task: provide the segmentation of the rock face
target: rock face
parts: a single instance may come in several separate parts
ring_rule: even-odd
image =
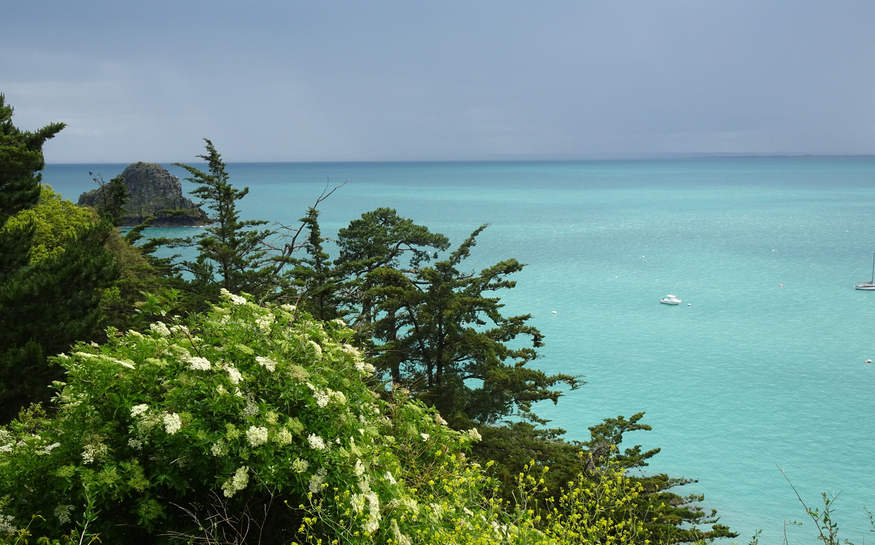
[[[119,176],[124,180],[130,201],[125,207],[124,226],[136,226],[153,215],[158,218],[150,225],[154,227],[171,227],[204,225],[209,223],[206,213],[196,206],[192,200],[183,196],[181,182],[160,165],[152,163],[137,162],[128,166]],[[78,205],[96,207],[100,204],[102,187],[79,195]]]

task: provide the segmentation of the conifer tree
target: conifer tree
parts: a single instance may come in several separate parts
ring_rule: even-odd
[[[201,206],[205,206],[214,212],[209,218],[212,223],[204,229],[204,233],[194,238],[194,243],[199,253],[195,261],[185,261],[180,265],[194,276],[193,287],[200,296],[209,299],[215,299],[222,287],[235,294],[242,292],[250,293],[260,299],[272,292],[275,286],[275,277],[264,244],[265,240],[273,235],[273,231],[251,229],[269,223],[263,220],[240,220],[236,202],[246,196],[250,188],[237,189],[231,185],[226,169],[226,165],[210,140],[205,139],[207,153],[197,156],[207,162],[207,173],[186,164],[174,163],[185,169],[192,175],[187,180],[199,185],[191,193],[202,199]]]
[[[43,144],[65,126],[61,123],[51,124],[33,133],[19,130],[12,123],[12,109],[0,94],[0,256],[0,398],[0,421],[6,421],[31,402],[46,400],[50,395],[49,383],[60,378],[60,370],[49,366],[45,358],[67,349],[77,340],[90,340],[99,334],[101,290],[111,285],[118,276],[118,267],[103,246],[111,228],[107,222],[87,225],[63,242],[63,250],[36,261],[31,258],[36,228],[34,220],[9,222],[12,215],[38,205],[41,188],[41,171],[45,164],[42,149]]]

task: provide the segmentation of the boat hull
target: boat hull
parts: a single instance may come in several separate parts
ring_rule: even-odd
[[[856,285],[855,284],[855,289],[858,290],[871,291],[875,291],[875,284],[871,283],[864,283]]]

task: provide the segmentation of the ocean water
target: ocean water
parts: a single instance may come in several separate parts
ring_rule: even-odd
[[[723,522],[742,534],[735,542],[744,543],[761,528],[761,543],[782,543],[786,520],[804,523],[786,528],[789,543],[816,543],[816,530],[778,467],[783,468],[810,507],[821,507],[820,492],[841,493],[834,505],[842,539],[864,544],[870,528],[864,507],[875,509],[875,422],[875,365],[864,362],[875,358],[875,293],[853,290],[854,283],[870,279],[875,248],[875,158],[735,158],[701,160],[554,162],[229,164],[232,183],[251,190],[239,204],[244,217],[293,226],[325,189],[347,182],[319,206],[322,231],[328,237],[364,212],[384,205],[451,238],[455,246],[481,224],[488,223],[468,264],[474,270],[513,256],[528,265],[503,297],[508,314],[529,313],[547,342],[536,365],[547,371],[583,375],[588,384],[536,410],[573,439],[586,440],[589,427],[606,418],[643,412],[652,431],[629,434],[627,443],[662,448],[647,470],[699,480],[684,491],[705,495],[704,506],[717,509]],[[107,181],[126,165],[48,165],[43,180],[75,202],[81,192],[95,187],[88,172],[100,172]],[[675,308],[657,303],[668,292],[684,301]],[[164,165],[183,179],[182,169]]]

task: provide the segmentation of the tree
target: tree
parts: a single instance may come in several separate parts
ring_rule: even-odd
[[[181,266],[194,276],[193,287],[203,297],[214,300],[221,287],[235,294],[246,292],[261,298],[270,293],[275,286],[271,257],[267,255],[264,245],[265,240],[274,234],[271,230],[250,229],[268,223],[262,220],[240,220],[236,202],[247,195],[248,186],[241,190],[233,187],[229,181],[226,166],[210,140],[205,139],[207,154],[198,156],[208,163],[208,173],[194,167],[178,163],[174,164],[187,170],[192,176],[186,180],[200,185],[191,192],[202,200],[201,206],[205,205],[215,213],[208,218],[212,223],[204,229],[204,233],[194,238],[199,253],[195,261],[184,261]]]
[[[394,209],[379,208],[373,211],[362,214],[361,218],[351,222],[347,228],[339,230],[337,243],[340,253],[335,262],[339,274],[346,278],[345,296],[341,303],[352,316],[350,320],[363,336],[369,333],[371,325],[375,319],[375,311],[367,294],[378,285],[374,283],[376,276],[371,274],[379,268],[386,267],[397,270],[414,270],[438,255],[437,251],[445,251],[450,245],[449,240],[442,234],[430,232],[427,227],[414,224],[412,220],[398,216]],[[407,263],[400,263],[403,256],[409,256]]]
[[[60,368],[48,366],[46,357],[68,349],[76,340],[89,340],[99,336],[101,292],[115,281],[120,273],[111,256],[103,247],[112,227],[107,223],[84,222],[70,229],[67,214],[30,212],[39,202],[41,190],[41,170],[45,164],[41,146],[65,126],[61,123],[51,124],[33,133],[16,129],[11,120],[13,110],[0,94],[0,254],[3,258],[0,262],[0,421],[7,421],[23,407],[33,402],[47,400],[50,394],[48,385],[62,376]],[[33,252],[38,231],[41,241],[52,240],[52,233],[59,235],[49,244],[51,251]],[[38,230],[38,224],[47,224],[47,230]],[[50,198],[44,206],[53,207],[54,201]]]
[[[483,269],[479,274],[460,272],[461,264],[469,255],[485,225],[479,228],[447,258],[431,266],[404,271],[382,265],[367,274],[372,287],[364,299],[378,311],[373,330],[376,349],[375,366],[387,373],[392,381],[402,385],[428,404],[437,408],[453,427],[464,428],[479,424],[492,425],[512,415],[536,418],[531,411],[534,402],[550,400],[555,403],[562,394],[558,387],[563,385],[576,389],[580,378],[562,374],[552,375],[525,366],[537,357],[535,349],[541,344],[542,334],[528,323],[530,315],[506,317],[501,314],[500,297],[489,296],[493,292],[514,287],[515,282],[506,278],[524,267],[513,258]],[[530,337],[532,345],[512,348],[511,344],[519,345],[518,337]]]

